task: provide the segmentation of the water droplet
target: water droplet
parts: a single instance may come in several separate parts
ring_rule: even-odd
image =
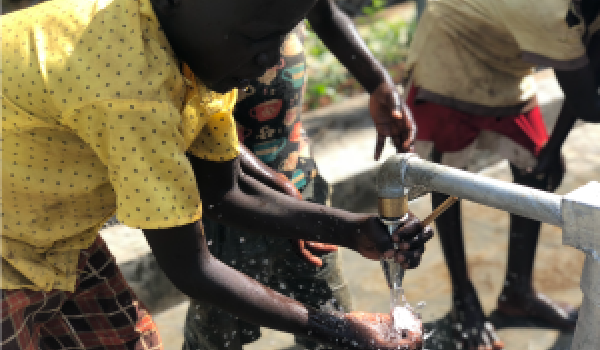
[[[282,289],[286,289],[286,284],[284,283],[280,283],[280,288]]]
[[[244,243],[245,242],[245,238],[244,237],[240,237],[239,241],[240,239],[240,243]]]
[[[212,240],[208,240],[207,243],[208,246],[210,246],[214,243],[213,242]]]
[[[210,204],[212,205],[208,205],[208,209],[213,209],[214,207],[214,205]]]

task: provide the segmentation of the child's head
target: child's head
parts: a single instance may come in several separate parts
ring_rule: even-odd
[[[259,77],[269,68],[279,62],[279,50],[286,34],[294,28],[304,17],[317,0],[152,0],[155,11],[163,29],[176,55],[190,67],[196,76],[210,88],[218,92],[224,92],[236,87],[245,86],[244,80]]]

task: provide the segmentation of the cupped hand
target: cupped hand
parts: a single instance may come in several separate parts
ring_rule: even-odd
[[[401,153],[414,152],[414,143],[417,129],[410,110],[403,101],[393,82],[387,81],[380,84],[376,90],[370,95],[369,108],[377,133],[377,138],[374,159],[379,160],[385,144],[386,139],[390,137],[397,151]]]
[[[421,221],[411,212],[409,212],[404,224],[395,230],[392,235],[392,241],[396,244],[398,249],[394,250],[394,260],[401,263],[404,269],[412,269],[417,267],[420,263],[425,250],[425,243],[429,241],[433,236],[433,229],[429,226],[423,227]]]
[[[366,349],[403,349],[410,350],[422,348],[423,341],[422,322],[415,317],[411,322],[417,323],[417,327],[410,329],[405,329],[398,331],[393,330],[393,321],[390,314],[357,312],[353,312],[345,315],[347,321],[350,328],[354,328],[357,335],[357,344],[362,342],[367,344]]]
[[[375,314],[359,312],[355,312],[346,314],[332,314],[316,312],[309,316],[309,323],[310,335],[320,342],[334,344],[336,348],[358,350],[417,350],[422,349],[422,326],[419,320],[417,329],[407,330],[397,332],[392,330],[392,320],[389,314]]]

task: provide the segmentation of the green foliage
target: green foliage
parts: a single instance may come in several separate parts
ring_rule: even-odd
[[[308,70],[307,75],[307,87],[305,100],[310,108],[318,107],[320,99],[324,97],[333,101],[341,100],[344,96],[344,92],[338,90],[343,84],[347,91],[357,87],[357,82],[349,82],[351,76],[346,69],[325,46],[313,32],[309,30],[305,43]],[[376,20],[360,28],[359,32],[367,45],[376,58],[386,67],[392,67],[404,62],[414,30],[414,24],[401,21],[394,21]],[[376,8],[385,2],[382,0],[374,0],[371,8]]]
[[[368,16],[372,16],[373,15],[384,8],[386,4],[386,0],[372,0],[370,6],[366,6],[362,8],[363,13]]]

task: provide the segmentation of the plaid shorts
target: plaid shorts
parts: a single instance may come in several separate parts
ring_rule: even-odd
[[[152,318],[127,284],[116,263],[102,238],[99,236],[90,248],[81,251],[78,268],[81,272],[77,280],[75,292],[69,292],[56,290],[48,292],[25,290],[2,290],[1,300],[2,304],[2,341],[1,346],[3,350],[35,350],[39,349],[58,350],[66,349],[123,350],[127,349],[144,350],[162,350],[162,343]]]

